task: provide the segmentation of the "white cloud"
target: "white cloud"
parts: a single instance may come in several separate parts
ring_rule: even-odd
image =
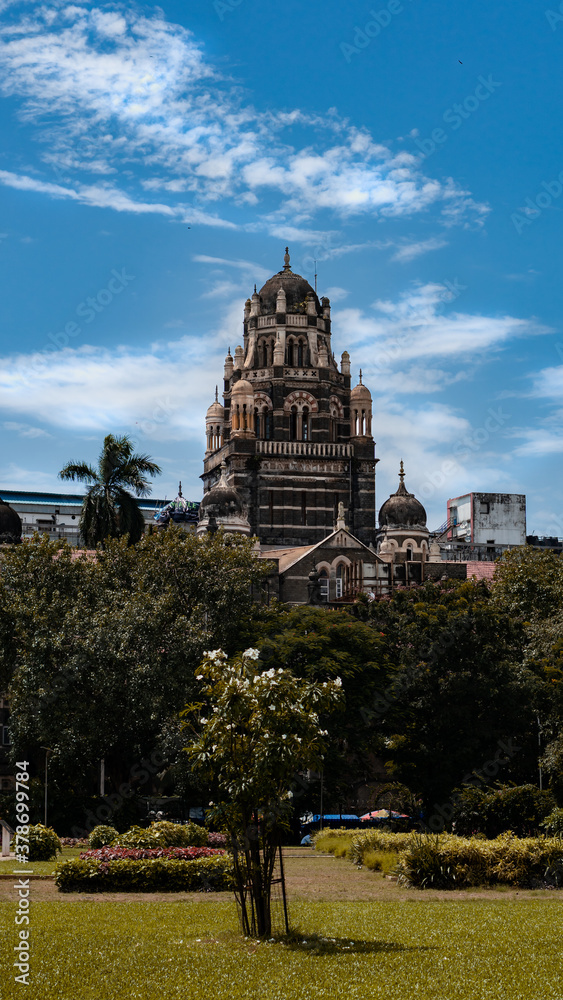
[[[11,16],[0,30],[0,91],[19,101],[19,115],[41,141],[43,167],[56,173],[56,184],[48,176],[26,177],[4,170],[1,183],[119,211],[155,212],[207,225],[226,225],[226,221],[186,203],[178,204],[175,196],[185,193],[201,202],[232,198],[235,205],[254,205],[269,191],[292,223],[287,227],[282,217],[266,222],[274,234],[315,243],[318,233],[295,225],[324,208],[341,215],[409,216],[436,207],[446,225],[468,218],[482,219],[487,210],[449,180],[443,182],[422,175],[418,159],[403,152],[397,154],[339,118],[332,108],[323,117],[293,109],[288,112],[261,112],[237,99],[230,81],[223,80],[208,62],[192,32],[166,20],[158,7],[149,15],[118,2],[108,11],[56,0],[48,5],[11,4]],[[308,140],[315,129],[314,146],[300,146],[294,139],[298,128]],[[137,196],[137,188],[159,195],[155,204]],[[108,178],[116,172],[120,177],[120,187]]]
[[[409,262],[422,255],[431,251],[436,250],[448,245],[448,241],[436,237],[425,240],[402,243],[390,259],[403,263]]]
[[[48,437],[52,436],[44,430],[27,424],[7,421],[3,423],[4,430],[15,432],[20,436],[29,438]]]
[[[428,283],[424,285],[414,285],[397,300],[379,300],[373,304],[373,314],[367,315],[357,307],[338,310],[337,320],[342,341],[354,347],[363,367],[384,371],[398,363],[419,358],[440,358],[469,357],[497,350],[514,338],[549,333],[549,329],[533,320],[521,319],[507,315],[498,317],[453,311],[442,314],[442,309],[463,294],[464,287],[438,283]]]

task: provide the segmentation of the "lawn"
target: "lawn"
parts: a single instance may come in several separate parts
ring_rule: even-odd
[[[31,914],[32,980],[27,994],[38,1000],[170,1000],[196,1000],[208,996],[216,1000],[316,1000],[320,998],[416,998],[436,1000],[563,1000],[563,908],[559,892],[422,893],[412,890],[403,891],[381,875],[358,870],[342,859],[297,853],[288,863],[291,923],[303,932],[293,944],[246,942],[240,937],[234,904],[229,894],[150,897],[61,896],[44,882],[33,885]],[[21,997],[23,987],[13,983],[14,901],[5,882],[0,909],[0,977],[3,1000]]]

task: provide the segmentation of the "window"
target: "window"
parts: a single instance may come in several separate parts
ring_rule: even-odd
[[[300,340],[298,344],[298,351],[297,366],[302,367],[304,363],[304,356],[303,341]]]
[[[269,490],[269,505],[270,523],[270,527],[273,527],[274,523],[274,495],[272,490]]]
[[[263,415],[264,435],[267,440],[269,440],[273,437],[272,430],[272,413],[266,408],[264,408]]]
[[[412,561],[413,554],[412,547],[408,545],[406,552],[406,557],[407,561]]]
[[[323,569],[320,571],[319,576],[320,594],[323,601],[328,602],[329,598],[329,580],[328,576],[327,571]]]
[[[488,502],[481,502],[480,505],[480,513],[483,514],[489,514],[490,510],[490,506]]]
[[[257,408],[255,410],[255,429],[256,437],[259,438],[262,436],[261,433],[262,428],[261,425],[261,417],[259,412]]]
[[[292,405],[290,416],[290,436],[292,440],[297,440],[297,407]]]
[[[302,413],[302,440],[307,441],[309,440],[310,433],[309,416],[309,411],[308,407],[304,407]]]
[[[11,740],[10,736],[9,727],[4,725],[2,728],[2,744],[5,746],[11,746]]]

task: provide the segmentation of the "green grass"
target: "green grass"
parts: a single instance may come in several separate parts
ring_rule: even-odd
[[[0,874],[11,872],[15,868],[23,870],[24,868],[30,872],[37,875],[54,875],[55,865],[62,860],[69,860],[73,858],[78,858],[81,852],[88,848],[63,848],[62,854],[57,854],[57,860],[38,862],[32,862],[22,865],[13,860],[2,862],[2,866],[0,866]]]
[[[563,1000],[563,961],[561,955],[563,908],[555,897],[547,900],[510,901],[302,903],[291,904],[292,923],[303,930],[286,944],[245,941],[240,937],[233,902],[113,902],[90,900],[32,904],[32,980],[27,994],[35,1000],[168,1000],[196,1000],[207,995],[216,1000],[307,1000],[406,997],[418,1000]],[[0,907],[0,978],[3,1000],[22,998],[22,987],[13,983],[14,905],[8,902]]]

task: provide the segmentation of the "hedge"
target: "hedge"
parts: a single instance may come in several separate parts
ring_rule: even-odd
[[[178,824],[166,821],[153,822],[147,829],[137,826],[132,826],[126,833],[118,834],[112,842],[112,846],[118,846],[134,848],[154,848],[175,846],[179,847],[198,846],[206,846],[208,841],[208,833],[206,829],[194,823]]]
[[[509,832],[491,840],[464,838],[446,834],[436,835],[411,835],[410,844],[400,853],[395,871],[398,875],[399,883],[407,887],[447,889],[503,884],[524,888],[563,887],[563,844],[560,838],[516,838]]]
[[[234,888],[232,859],[228,854],[194,860],[170,860],[162,859],[101,861],[93,859],[82,860],[76,859],[58,863],[55,869],[55,883],[60,892],[145,892],[226,891]]]

